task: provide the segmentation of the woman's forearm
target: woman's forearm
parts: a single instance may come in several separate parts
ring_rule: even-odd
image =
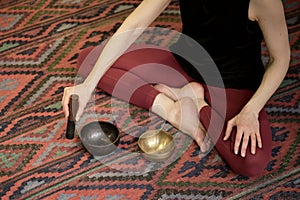
[[[266,71],[263,78],[259,88],[257,90],[254,94],[253,96],[245,106],[244,109],[254,112],[258,114],[278,88],[283,80],[287,72],[289,65],[289,52],[287,52],[285,59],[279,62],[274,61],[270,61],[269,65],[266,67]]]
[[[110,67],[128,48],[136,39],[141,33],[144,30],[140,29],[137,29],[133,31],[129,31],[122,33],[118,34],[114,34],[109,40],[103,49],[96,62],[92,70],[89,74],[85,80],[83,84],[85,84],[90,90],[94,90],[98,83],[101,78]]]
[[[110,67],[135,41],[142,33],[160,14],[168,5],[170,2],[170,0],[161,0],[157,1],[149,0],[144,0],[125,20],[117,31],[113,35],[108,41],[98,58],[92,70],[88,76],[83,83],[92,91],[96,87],[98,83],[101,78]]]

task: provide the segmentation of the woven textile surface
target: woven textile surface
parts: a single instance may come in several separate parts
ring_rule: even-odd
[[[72,140],[65,139],[66,123],[62,109],[61,102],[64,87],[73,85],[76,78],[76,65],[79,52],[90,46],[96,46],[113,34],[127,15],[139,4],[139,0],[0,0],[0,178],[0,199],[151,199],[300,199],[300,126],[300,84],[299,80],[300,64],[300,2],[296,0],[283,0],[289,30],[292,58],[288,74],[278,90],[267,103],[266,108],[271,122],[272,136],[272,157],[263,176],[250,178],[234,174],[214,149],[207,155],[201,158],[201,152],[195,143],[188,137],[158,117],[140,108],[111,97],[99,89],[95,93],[95,105],[89,112],[96,111],[98,119],[105,121],[118,121],[117,125],[121,133],[119,148],[109,156],[98,158],[89,154],[83,146],[78,135]],[[178,147],[172,162],[159,163],[147,161],[139,153],[137,145],[138,138],[146,129],[161,128],[176,136]],[[177,1],[175,0],[160,16],[152,26],[176,30],[180,30],[181,24]],[[267,59],[266,49],[263,43],[263,59]]]

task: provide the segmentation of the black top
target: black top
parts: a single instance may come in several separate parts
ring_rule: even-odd
[[[180,9],[182,21],[182,34],[176,44],[170,48],[187,73],[194,78],[208,85],[218,86],[222,86],[221,80],[223,80],[225,88],[235,88],[256,90],[262,79],[263,74],[265,70],[261,58],[261,49],[262,33],[257,23],[248,19],[249,0],[179,0],[180,4]],[[204,52],[199,52],[199,46],[204,48],[210,57],[206,57]],[[210,58],[214,61],[215,65],[210,63]],[[219,69],[221,76],[216,75]]]

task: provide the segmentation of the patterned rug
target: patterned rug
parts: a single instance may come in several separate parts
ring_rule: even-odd
[[[88,153],[82,145],[77,134],[73,140],[65,139],[66,124],[60,103],[64,87],[72,85],[76,77],[75,68],[79,51],[91,46],[96,46],[109,37],[120,25],[122,21],[141,0],[0,0],[0,7],[0,160],[0,199],[136,199],[300,199],[300,148],[299,144],[300,136],[299,122],[300,88],[299,76],[300,68],[300,2],[296,0],[283,0],[289,29],[292,52],[292,61],[287,75],[280,87],[267,104],[266,108],[271,121],[273,141],[272,158],[265,170],[265,176],[254,178],[244,177],[233,173],[214,150],[200,159],[201,154],[196,144],[189,138],[158,117],[142,109],[110,97],[100,90],[95,92],[95,107],[89,111],[91,116],[96,111],[98,119],[106,121],[118,121],[117,125],[121,133],[119,148],[109,156],[98,158]],[[160,163],[147,161],[139,152],[137,145],[138,138],[145,130],[154,128],[163,129],[173,134],[176,140],[176,150],[171,160]],[[180,15],[177,1],[175,0],[152,26],[180,30]],[[264,60],[268,56],[264,53]]]

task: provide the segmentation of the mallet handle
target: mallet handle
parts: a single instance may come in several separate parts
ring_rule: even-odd
[[[78,97],[79,99],[78,95],[74,95],[74,94],[70,96],[69,105],[68,103],[69,110],[68,123],[67,121],[66,138],[68,139],[72,139],[74,138],[75,128],[76,119],[75,118],[78,110],[79,104]]]

